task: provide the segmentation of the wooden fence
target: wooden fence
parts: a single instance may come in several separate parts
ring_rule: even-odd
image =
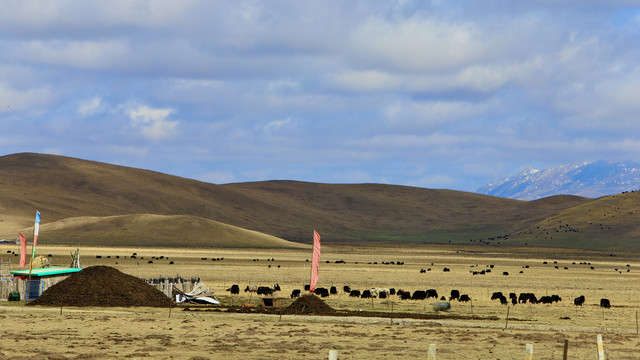
[[[163,292],[167,297],[172,298],[172,292],[173,286],[175,286],[182,291],[186,293],[192,291],[195,285],[201,281],[200,278],[184,278],[180,276],[174,277],[166,277],[152,278],[145,280],[148,284]]]
[[[606,356],[605,354],[602,335],[598,333],[596,340],[596,344],[598,356],[598,360],[606,360]],[[533,344],[526,344],[525,348],[524,359],[527,360],[534,360],[534,349]],[[426,358],[428,360],[436,360],[436,344],[430,344],[428,350]],[[568,360],[568,355],[569,341],[565,339],[564,342],[563,360]],[[338,350],[330,350],[328,358],[330,360],[338,360]]]

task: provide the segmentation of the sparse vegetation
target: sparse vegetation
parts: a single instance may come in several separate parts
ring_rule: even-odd
[[[272,247],[293,246],[281,240],[310,243],[312,229],[318,230],[327,244],[378,244],[382,243],[449,244],[466,244],[488,246],[537,246],[621,250],[638,250],[640,192],[633,191],[597,199],[590,199],[573,196],[558,196],[527,202],[456,191],[375,184],[324,184],[289,181],[276,181],[215,185],[154,172],[58,156],[25,153],[1,157],[0,200],[0,238],[13,239],[17,231],[29,234],[35,208],[43,215],[41,238],[49,243],[68,244],[159,246],[257,246]],[[261,233],[251,233],[241,229],[250,229]]]

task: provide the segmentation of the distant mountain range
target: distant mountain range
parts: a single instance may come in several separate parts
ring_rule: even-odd
[[[575,195],[584,197],[595,198],[640,189],[640,167],[639,163],[624,161],[612,162],[602,161],[585,162],[540,170],[536,169],[528,169],[517,175],[499,180],[479,188],[477,192],[481,194],[523,200],[534,200],[555,195]]]
[[[36,209],[42,214],[38,243],[51,245],[138,246],[195,248],[224,247],[271,248],[305,248],[311,242],[314,228],[322,235],[323,244],[359,245],[368,244],[440,244],[486,246],[520,246],[640,251],[640,190],[595,198],[568,195],[550,196],[533,202],[459,191],[379,184],[328,184],[293,181],[267,181],[218,185],[145,170],[53,155],[20,153],[0,157],[0,239],[15,240],[19,231],[28,236],[33,233],[34,216]],[[605,173],[610,164],[595,163],[588,167],[578,166],[559,172],[589,184],[590,173]]]

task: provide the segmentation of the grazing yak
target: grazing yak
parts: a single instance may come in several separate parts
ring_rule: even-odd
[[[257,290],[257,294],[260,295],[270,296],[273,295],[274,291],[272,288],[265,286],[259,286]]]
[[[371,298],[372,296],[371,291],[369,290],[363,290],[361,295],[360,297],[364,299],[365,298]]]
[[[450,301],[453,300],[458,300],[460,296],[460,294],[459,290],[451,290],[450,295]]]
[[[411,298],[413,300],[425,300],[427,296],[427,292],[423,290],[415,290]]]
[[[411,298],[411,294],[409,291],[405,291],[401,289],[399,290],[398,290],[396,294],[399,296],[401,300],[407,300]]]
[[[604,308],[608,308],[607,309],[611,307],[610,300],[606,298],[602,298],[600,301],[600,307]]]
[[[329,296],[329,290],[325,288],[319,287],[321,288],[317,288],[314,290],[314,294],[319,295],[323,298]]]
[[[585,300],[585,296],[583,295],[580,296],[574,299],[574,305],[578,306],[582,306],[584,304]]]
[[[506,305],[508,304],[507,298],[501,293],[503,292],[494,292],[492,295],[491,300],[494,300],[499,299],[501,303],[501,304]]]
[[[553,301],[551,296],[542,296],[539,300],[540,303],[545,304],[551,304]]]
[[[300,297],[301,293],[301,290],[299,289],[294,289],[291,294],[291,296],[290,294],[291,299]]]
[[[229,291],[232,294],[239,294],[239,287],[236,283],[229,288],[225,291]]]
[[[349,296],[352,297],[359,297],[361,296],[361,292],[358,290],[351,290]]]
[[[460,302],[467,302],[471,300],[469,296],[467,295],[469,294],[461,294],[458,300]]]
[[[343,288],[343,291],[346,293],[350,293],[351,291],[351,290],[350,286],[345,285]]]
[[[536,296],[532,293],[520,293],[518,300],[519,303],[525,304],[528,302],[532,304],[534,304],[538,303],[538,300]]]
[[[428,299],[432,297],[437,299],[438,298],[438,294],[436,290],[434,289],[430,289],[426,291],[426,298]]]

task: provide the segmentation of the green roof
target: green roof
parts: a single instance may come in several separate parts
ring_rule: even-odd
[[[53,275],[69,274],[78,272],[82,270],[82,268],[55,267],[44,268],[34,269],[31,271],[31,275],[36,277],[55,276]],[[15,276],[29,276],[29,269],[24,270],[16,270],[10,272]]]

